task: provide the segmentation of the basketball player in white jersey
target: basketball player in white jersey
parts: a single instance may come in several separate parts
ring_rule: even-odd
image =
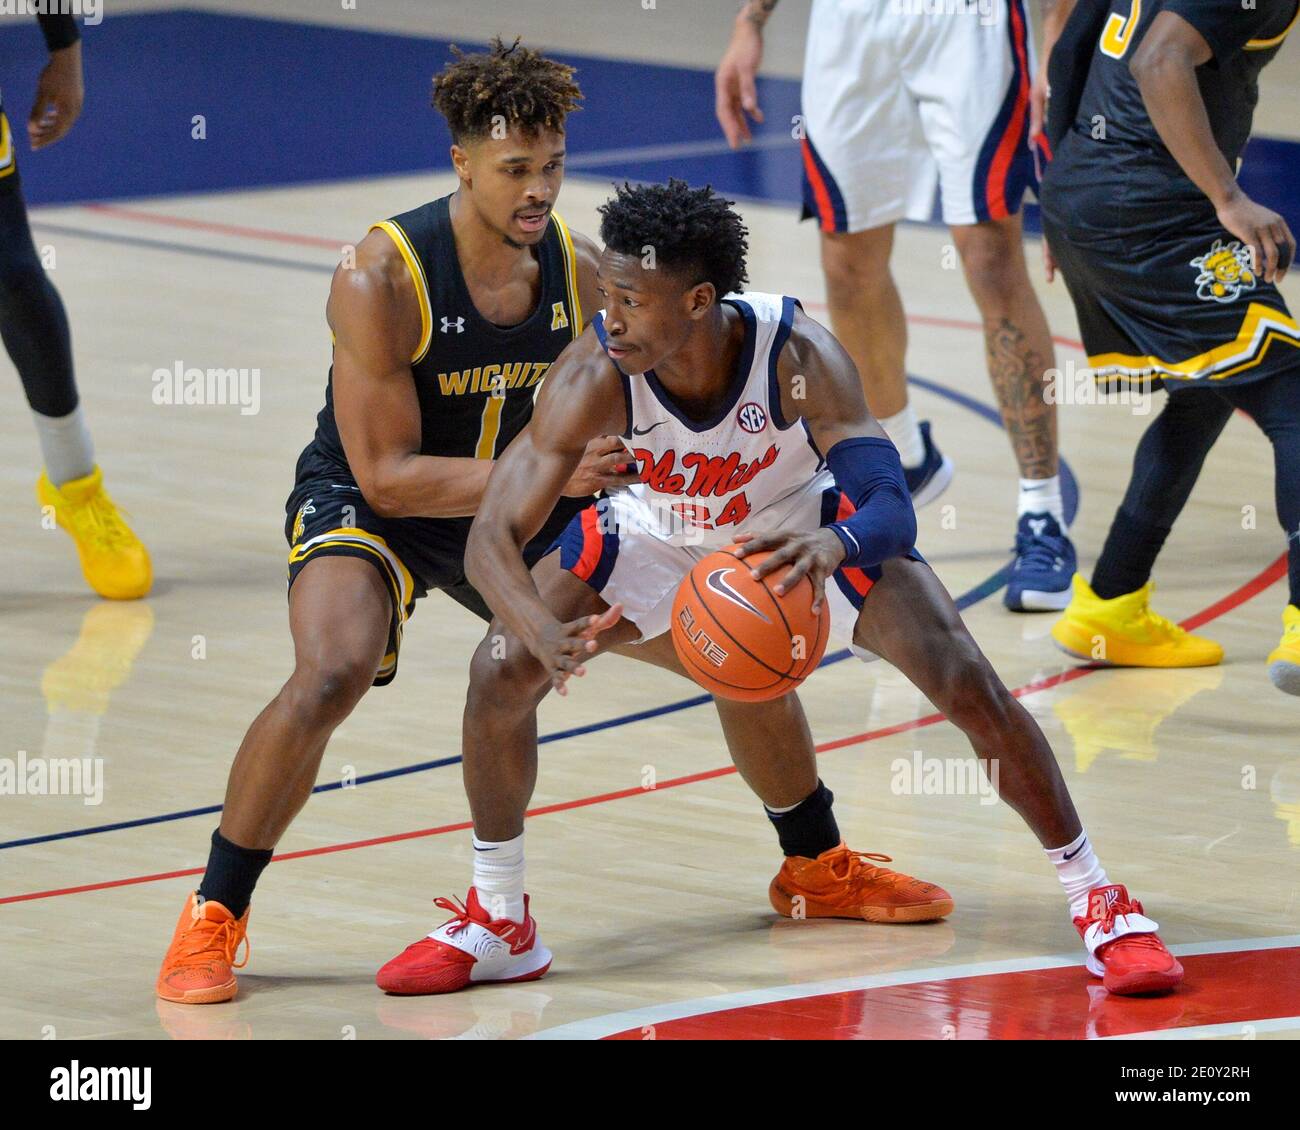
[[[1025,819],[1057,868],[1092,971],[1114,993],[1171,989],[1183,974],[1137,901],[1108,879],[1085,834],[1047,740],[981,655],[945,589],[914,549],[915,518],[897,452],[867,409],[855,367],[836,339],[785,296],[743,292],[747,232],[727,200],[675,181],[623,189],[601,209],[603,250],[597,275],[605,309],[553,365],[530,424],[502,455],[490,478],[470,536],[465,569],[497,616],[473,660],[463,736],[464,770],[477,841],[519,841],[537,770],[536,704],[611,645],[663,648],[674,592],[697,560],[722,544],[775,551],[755,572],[790,565],[784,585],[806,576],[832,616],[831,634],[896,665],[966,735],[983,762],[997,761],[1002,796]],[[494,870],[485,900],[478,867],[464,906],[438,899],[454,918],[389,962],[378,974],[379,987],[402,993],[446,992],[487,981],[539,978],[551,963],[525,899],[522,848],[516,866]],[[591,437],[621,433],[638,460],[642,481],[582,512],[529,574],[521,550],[546,519]],[[772,906],[786,916],[891,919],[823,897],[828,875],[868,866],[867,858],[840,847],[815,860],[789,854],[769,889]],[[812,830],[828,817],[811,747],[780,749],[757,728],[752,753],[737,765],[764,802],[772,782],[803,772],[808,794],[781,815]],[[880,889],[900,892],[871,910],[907,910],[936,897],[907,877],[878,867]]]
[[[904,364],[908,328],[890,264],[896,222],[929,220],[937,186],[941,210],[983,323],[987,367],[1020,472],[1014,562],[1003,602],[1009,609],[1025,612],[1065,608],[1077,557],[1068,535],[1060,483],[1055,405],[1045,401],[1044,373],[1055,365],[1050,329],[1029,279],[1022,245],[1021,204],[1025,189],[1036,182],[1032,142],[1045,77],[1036,78],[1025,0],[812,0],[801,94],[804,219],[817,219],[831,327],[860,372],[869,407],[899,450],[915,506],[923,506],[944,491],[954,471],[909,403]],[[746,115],[762,123],[756,88],[765,26],[778,0],[743,0],[728,48],[715,75],[717,119],[733,148],[751,137]],[[1041,0],[1049,17],[1056,0]]]

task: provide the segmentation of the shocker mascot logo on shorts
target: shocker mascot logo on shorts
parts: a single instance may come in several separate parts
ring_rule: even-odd
[[[292,538],[294,545],[301,539],[305,530],[304,517],[309,514],[313,514],[316,512],[313,503],[314,499],[308,499],[298,511],[292,533]]]
[[[1256,277],[1251,267],[1251,256],[1249,248],[1234,240],[1225,246],[1222,240],[1216,240],[1208,253],[1192,260],[1190,265],[1200,269],[1196,279],[1197,295],[1200,299],[1224,303],[1234,301],[1242,292],[1254,289],[1256,285]]]

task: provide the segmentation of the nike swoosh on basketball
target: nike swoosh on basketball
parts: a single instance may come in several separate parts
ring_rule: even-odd
[[[706,587],[755,615],[767,623],[773,622],[755,606],[727,583],[725,577],[736,570],[731,567],[723,567],[710,572],[706,580]]]
[[[655,428],[668,422],[665,420],[661,420],[644,429],[639,429],[633,426],[633,435],[640,436],[647,434]]]

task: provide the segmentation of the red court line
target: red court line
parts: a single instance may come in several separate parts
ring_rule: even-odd
[[[1300,948],[1277,948],[1182,956],[1187,981],[1174,993],[1160,997],[1130,998],[1112,996],[1080,966],[1040,969],[921,981],[747,1005],[638,1026],[604,1037],[611,1040],[714,1039],[741,1040],[780,1039],[878,1040],[955,1039],[1093,1039],[1151,1031],[1257,1021],[1300,1015]]]
[[[169,227],[208,232],[250,239],[329,249],[340,255],[348,241],[334,241],[326,238],[212,221],[206,221],[107,204],[90,203],[82,206],[87,210],[106,216]]]
[[[83,205],[85,209],[105,216],[168,227],[208,232],[242,238],[329,249],[339,254],[350,241],[337,240],[270,229],[202,220],[115,205],[92,203]],[[906,314],[907,321],[922,325],[969,330],[983,330],[983,324],[975,321],[918,314]],[[1070,338],[1053,335],[1052,339],[1055,344],[1083,351],[1083,343]],[[826,303],[808,300],[802,303],[806,307],[827,310]]]
[[[647,794],[736,773],[733,765],[661,781],[652,789],[636,787],[576,799],[530,809],[525,815],[529,818]],[[1287,560],[1284,553],[1257,576],[1205,610],[1182,622],[1185,627],[1202,624],[1243,604],[1285,575]],[[471,822],[457,823],[274,855],[273,861],[299,859],[470,829]],[[0,898],[0,905],[89,892],[201,874],[203,867],[98,882],[73,887],[32,892]],[[945,719],[939,712],[821,744],[815,747],[821,753],[932,725]],[[1088,666],[1069,669],[1056,675],[1015,688],[1011,693],[1017,697],[1049,689],[1105,668]]]

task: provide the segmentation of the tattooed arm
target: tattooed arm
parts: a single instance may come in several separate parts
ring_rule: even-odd
[[[762,61],[763,47],[762,30],[779,0],[744,0],[736,18],[731,41],[715,75],[715,114],[731,147],[735,149],[752,138],[746,115],[761,124],[764,119],[757,102],[756,79]]]

